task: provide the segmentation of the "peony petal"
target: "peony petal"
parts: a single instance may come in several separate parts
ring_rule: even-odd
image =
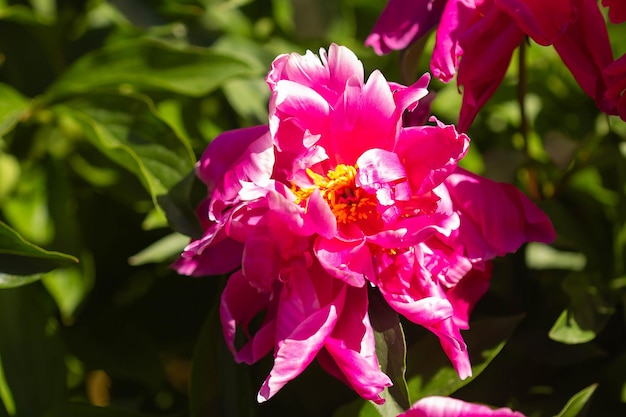
[[[552,0],[548,3],[543,0],[494,0],[494,6],[499,8],[504,11],[514,20],[521,30],[533,39],[537,43],[545,46],[553,44],[565,31],[572,18],[574,13],[571,0]]]
[[[616,112],[614,108],[614,103],[605,100],[605,91],[611,82],[602,71],[613,61],[613,56],[605,22],[595,0],[576,0],[577,8],[577,20],[569,25],[566,33],[555,42],[554,46],[561,58],[585,93],[591,97],[602,111],[612,114]]]
[[[401,115],[397,114],[393,95],[385,79],[380,72],[374,71],[365,85],[361,84],[358,79],[354,78],[349,81],[342,96],[336,104],[330,118],[331,134],[328,144],[324,144],[327,150],[331,149],[336,158],[338,163],[354,165],[358,157],[365,151],[373,147],[390,150],[394,144],[396,131],[399,125]]]
[[[210,246],[196,245],[198,240],[190,243],[180,257],[170,266],[181,275],[196,276],[207,276],[224,274],[232,271],[240,265],[243,252],[243,244],[232,239],[225,237],[216,241],[211,241]]]
[[[251,286],[240,270],[231,275],[221,296],[220,315],[224,336],[228,347],[234,355],[237,362],[254,363],[271,351],[274,341],[273,336],[275,324],[273,320],[267,316],[258,332],[253,336],[249,335],[248,325],[256,315],[267,308],[271,298],[271,292],[262,292]],[[238,327],[241,327],[248,340],[238,352],[235,346],[235,339]]]
[[[421,399],[411,406],[407,412],[399,415],[398,417],[525,417],[522,413],[515,412],[508,408],[493,409],[484,405],[470,403],[457,399],[449,397],[430,396]]]
[[[270,100],[269,117],[269,126],[272,138],[279,150],[286,151],[297,151],[301,149],[305,135],[315,134],[319,135],[325,132],[326,121],[330,110],[328,102],[311,88],[289,80],[282,80],[277,83],[276,88],[273,92]],[[285,126],[281,126],[285,121],[290,122]]]
[[[463,57],[458,67],[457,83],[463,91],[463,97],[462,106],[459,117],[458,128],[461,132],[466,132],[482,106],[489,100],[503,80],[510,63],[513,52],[524,39],[525,34],[508,14],[491,8],[488,13],[469,28],[464,33],[460,43],[463,50]]]
[[[409,297],[400,297],[386,292],[381,289],[381,292],[391,307],[398,312],[414,323],[419,324],[427,328],[433,327],[440,322],[453,316],[453,308],[449,301],[445,299],[437,297],[428,297],[416,300]]]
[[[401,114],[406,110],[413,111],[418,106],[418,102],[429,94],[429,92],[427,88],[430,82],[430,73],[425,73],[414,83],[408,87],[393,83],[388,83],[392,91],[398,112]]]
[[[380,189],[390,184],[392,185],[397,182],[406,178],[406,173],[404,167],[395,153],[380,149],[368,149],[357,160],[358,171],[356,179],[356,184],[370,194],[376,193]]]
[[[427,193],[437,186],[449,175],[453,172],[459,160],[465,156],[469,146],[469,138],[464,134],[459,134],[453,125],[438,125],[434,126],[411,127],[402,129],[398,138],[395,151],[406,170],[411,187],[417,195]]]
[[[534,241],[548,243],[555,239],[555,233],[549,218],[523,194],[510,184],[497,183],[458,168],[445,182],[451,197],[461,216],[461,223],[458,236],[465,246],[470,259],[479,259],[486,260],[515,251],[525,242]]]
[[[285,285],[281,292],[276,321],[276,333],[277,343],[274,355],[274,365],[259,392],[257,398],[258,402],[264,402],[273,396],[288,382],[297,376],[310,364],[324,344],[335,325],[345,301],[345,285],[341,288],[330,303],[321,306],[312,282],[316,277],[310,277],[305,269],[295,268],[285,278]]]
[[[364,398],[379,403],[383,402],[379,395],[384,388],[391,385],[391,381],[380,369],[375,350],[375,343],[374,334],[368,316],[368,301],[367,294],[368,288],[364,286],[360,288],[352,287],[347,287],[346,300],[340,317],[331,335],[326,341],[324,350],[320,352],[318,359],[321,365],[332,375],[353,388],[360,395]]]
[[[273,168],[274,160],[274,150],[267,126],[256,126],[254,127],[233,130],[222,133],[212,141],[205,151],[197,165],[196,170],[197,176],[208,185],[209,194],[213,194],[209,210],[209,216],[210,220],[216,220],[227,207],[237,202],[238,193],[242,189],[241,181],[248,181],[263,187],[269,183]]]
[[[611,22],[615,24],[626,22],[626,3],[622,0],[602,0],[602,5],[605,7],[609,7],[609,11],[608,15]]]
[[[474,268],[458,282],[458,284],[446,291],[446,296],[453,306],[454,314],[454,324],[461,329],[469,329],[469,317],[473,309],[476,304],[488,290],[491,276],[492,263],[487,263],[485,271]]]
[[[464,54],[459,42],[459,37],[466,28],[468,20],[470,22],[474,12],[473,5],[471,0],[463,1],[446,1],[436,33],[436,39],[431,60],[431,71],[433,76],[444,82],[449,82],[455,74],[458,64],[460,56]]]
[[[415,40],[427,34],[437,23],[441,16],[446,0],[390,0],[381,14],[372,31],[366,40],[365,45],[373,47],[374,51],[379,55],[388,53],[392,50],[404,49]]]
[[[610,86],[605,93],[605,97],[612,106],[616,106],[617,110],[617,114],[621,117],[621,119],[626,121],[626,53],[608,66],[604,71],[605,75],[611,77],[612,81]]]
[[[362,398],[373,401],[378,404],[382,404],[386,401],[379,396],[384,388],[393,385],[388,376],[381,371],[377,362],[374,364],[368,361],[356,351],[343,348],[339,342],[331,338],[325,344],[326,349],[341,371],[348,385],[354,389]]]
[[[315,254],[323,268],[331,275],[345,282],[349,285],[357,287],[362,287],[365,283],[365,279],[374,276],[373,267],[371,258],[371,254],[364,239],[357,242],[346,242],[336,239],[326,239],[321,237],[316,240],[314,249]]]
[[[437,336],[444,351],[450,360],[460,379],[465,379],[472,376],[472,371],[468,351],[459,329],[455,324],[453,318],[451,318],[435,323],[427,328]]]

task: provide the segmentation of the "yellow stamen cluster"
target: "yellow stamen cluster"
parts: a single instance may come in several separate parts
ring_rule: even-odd
[[[314,187],[294,189],[298,203],[307,200],[315,189],[319,189],[323,198],[325,199],[339,223],[345,224],[354,221],[367,219],[371,215],[378,215],[376,198],[357,186],[355,181],[357,170],[355,166],[340,164],[333,170],[328,171],[326,177],[307,169],[307,174],[313,181]]]

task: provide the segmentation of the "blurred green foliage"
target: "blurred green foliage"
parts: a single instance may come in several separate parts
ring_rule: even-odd
[[[424,395],[454,395],[467,400],[514,407],[530,416],[626,416],[626,123],[598,112],[592,101],[584,95],[552,49],[528,44],[524,64],[528,83],[520,87],[516,57],[500,89],[481,112],[469,133],[474,142],[463,166],[494,179],[515,183],[541,205],[553,221],[559,237],[552,246],[532,244],[516,254],[496,261],[491,288],[475,310],[467,337],[475,377],[460,382],[433,335],[403,321],[404,336],[393,314],[378,307],[377,337],[381,362],[396,382],[385,407],[374,407],[314,365],[266,404],[256,405],[256,392],[271,365],[270,357],[253,366],[236,365],[222,340],[216,308],[225,277],[190,278],[178,276],[167,267],[199,228],[192,209],[204,193],[193,178],[193,165],[211,139],[224,130],[266,122],[268,93],[263,79],[276,54],[327,48],[332,41],[350,47],[362,60],[368,72],[379,67],[389,80],[409,83],[427,69],[432,36],[421,60],[410,54],[375,55],[362,44],[386,1],[382,0],[106,0],[0,0],[0,417],[113,416],[362,416],[391,415]],[[455,85],[432,82],[438,96],[432,110],[444,122],[455,122],[461,100]],[[616,54],[624,53],[625,27],[610,26]],[[403,349],[391,351],[389,340],[406,339],[407,364],[396,362]],[[520,117],[519,88],[523,88],[526,122]]]

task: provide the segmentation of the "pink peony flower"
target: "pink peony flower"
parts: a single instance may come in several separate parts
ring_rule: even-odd
[[[226,341],[238,362],[253,363],[273,350],[274,366],[259,392],[259,401],[267,400],[316,359],[328,373],[345,382],[364,398],[381,403],[380,392],[392,382],[379,369],[368,313],[367,284],[375,285],[393,309],[436,334],[462,379],[472,374],[460,329],[468,328],[468,317],[474,305],[487,289],[491,258],[513,251],[528,240],[551,241],[555,234],[547,217],[523,195],[509,185],[497,184],[456,168],[457,163],[466,153],[470,138],[433,118],[434,125],[404,127],[402,119],[413,120],[405,111],[423,112],[418,101],[427,95],[427,74],[410,87],[387,82],[378,70],[365,79],[362,64],[349,49],[334,45],[317,57],[313,53],[281,55],[274,62],[266,80],[272,92],[268,125],[225,132],[210,144],[197,166],[198,175],[208,187],[208,198],[198,208],[206,230],[203,237],[190,243],[173,267],[187,276],[233,272],[222,295],[221,316]]]
[[[508,408],[493,409],[485,405],[473,404],[449,397],[444,397],[433,396],[429,397],[425,397],[416,402],[411,408],[397,417],[525,417],[521,413],[515,412]]]
[[[547,2],[531,0],[483,0],[403,1],[398,0],[389,2],[366,42],[378,53],[385,53],[392,49],[401,49],[425,34],[439,21],[431,64],[431,70],[434,76],[447,83],[458,72],[457,84],[463,87],[463,101],[459,119],[459,129],[465,132],[480,109],[491,97],[504,77],[514,51],[527,36],[542,46],[553,45],[584,91],[595,100],[600,110],[613,114],[615,103],[606,101],[604,95],[608,81],[602,70],[612,61],[612,53],[604,20],[595,0],[558,0]]]

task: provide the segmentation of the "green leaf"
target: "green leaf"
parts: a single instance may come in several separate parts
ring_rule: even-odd
[[[192,199],[191,197],[194,191],[194,185],[200,186],[200,182],[196,180],[195,171],[191,171],[187,176],[183,178],[180,182],[171,188],[167,194],[158,197],[158,202],[165,212],[168,224],[173,229],[187,236],[198,238],[202,237],[203,231],[194,208],[191,204]],[[205,189],[199,192],[206,193]]]
[[[549,336],[552,340],[567,344],[577,344],[589,342],[595,338],[596,334],[595,330],[583,328],[577,321],[575,315],[571,313],[568,309],[564,309],[559,316],[552,327],[549,332]]]
[[[40,278],[37,274],[47,272],[53,269],[69,265],[78,261],[75,257],[65,254],[57,252],[45,250],[27,241],[14,230],[4,223],[0,221],[0,288],[7,288],[24,285]]]
[[[486,319],[471,323],[471,329],[463,334],[467,345],[472,366],[473,376],[464,380],[460,380],[436,337],[424,337],[411,347],[407,355],[407,369],[409,393],[413,402],[424,397],[433,395],[448,396],[469,383],[477,377],[499,353],[517,325],[522,320],[523,314],[507,317]]]
[[[12,393],[5,378],[4,373],[4,369],[2,365],[2,359],[0,356],[0,406],[3,408],[0,408],[0,416],[5,416],[7,415],[14,416],[16,412]]]
[[[472,367],[473,376],[464,380],[460,380],[436,337],[429,335],[421,339],[408,350],[407,357],[408,391],[411,403],[423,397],[433,395],[448,396],[467,384],[477,377],[497,355],[504,346],[507,340],[524,316],[517,315],[508,317],[485,319],[471,324],[472,329],[464,334],[464,338],[468,346]],[[393,414],[386,414],[379,408],[368,401],[358,399],[341,407],[334,413],[332,417],[377,417]]]
[[[252,67],[249,63],[223,51],[218,52],[212,49],[177,45],[143,37],[142,39],[120,42],[88,54],[79,59],[47,92],[47,97],[54,100],[103,88],[114,89],[122,87],[127,90],[165,90],[180,94],[197,97],[205,95],[218,88],[228,79],[235,77],[259,75],[263,69]]]
[[[162,262],[175,259],[189,242],[189,237],[178,233],[174,233],[166,236],[129,258],[129,263],[134,266],[145,265],[143,264]]]
[[[49,180],[54,177],[40,164],[25,163],[20,173],[14,189],[2,206],[2,210],[8,222],[26,239],[40,245],[44,245],[52,242],[55,232],[55,225],[51,217],[49,204],[51,200],[49,185]]]
[[[592,395],[597,387],[597,384],[592,384],[574,395],[567,403],[564,407],[556,417],[583,417],[586,413],[584,409]]]
[[[38,286],[27,286],[0,291],[0,356],[6,381],[12,396],[16,417],[41,416],[51,405],[64,399],[66,382],[65,354],[57,323],[54,317],[55,307],[45,292]]]
[[[251,120],[257,123],[267,123],[268,117],[268,109],[267,104],[270,93],[266,83],[261,79],[248,79],[238,78],[227,81],[222,88],[229,103],[237,113],[237,114],[245,119]]]
[[[128,96],[100,94],[83,96],[54,107],[61,117],[71,117],[80,125],[87,139],[105,155],[137,176],[153,199],[154,204],[158,207],[157,196],[165,193],[193,169],[195,158],[189,144],[174,131],[156,112],[151,101],[147,97],[139,95]]]
[[[0,20],[8,20],[28,24],[48,25],[54,23],[54,16],[38,13],[34,10],[24,5],[18,5],[20,4],[6,7],[0,7]]]
[[[255,415],[251,404],[253,396],[247,368],[236,364],[224,342],[219,320],[219,297],[215,297],[211,310],[197,340],[193,356],[190,395],[190,417],[220,416],[227,417],[242,417]]]
[[[66,403],[64,404],[56,405],[46,412],[42,417],[148,417],[148,415],[118,408],[94,406],[95,405],[76,403]]]
[[[614,312],[614,306],[608,301],[608,297],[602,295],[604,283],[589,272],[582,271],[569,274],[563,282],[564,291],[568,293],[570,300],[570,305],[560,315],[549,332],[549,337],[553,340],[567,344],[574,344],[585,343],[593,340],[596,336],[606,325]]]
[[[12,155],[0,152],[0,178],[3,178],[0,182],[0,207],[3,203],[17,186],[20,176],[20,165],[17,159]]]
[[[392,381],[393,385],[385,389],[381,395],[385,400],[384,404],[375,406],[383,417],[394,417],[403,412],[410,407],[410,402],[407,385],[405,378],[406,365],[405,361],[406,353],[405,339],[398,314],[387,304],[378,290],[370,287],[369,296],[369,315],[376,342],[376,352],[379,362],[382,371],[389,376]]]
[[[4,135],[13,128],[29,105],[29,101],[20,93],[11,87],[3,83],[0,83],[0,97],[3,97],[0,101],[0,137]]]
[[[63,268],[59,268],[49,272],[42,277],[42,282],[55,301],[60,311],[64,323],[71,323],[75,311],[92,288],[94,281],[93,261],[86,252],[81,258],[83,262],[79,265],[71,266]]]

